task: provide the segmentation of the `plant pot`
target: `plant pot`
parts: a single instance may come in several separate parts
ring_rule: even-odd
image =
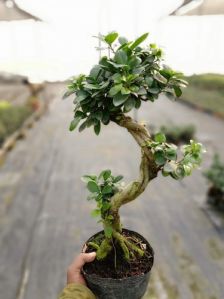
[[[147,251],[150,251],[151,257],[151,263],[147,272],[140,275],[131,276],[129,277],[116,279],[114,278],[109,278],[101,277],[95,274],[88,274],[84,266],[82,270],[83,276],[84,276],[88,286],[99,299],[138,299],[142,298],[146,291],[148,284],[150,276],[150,272],[154,261],[154,252],[152,248],[148,242],[139,234],[133,231],[128,230],[123,228],[123,232],[127,232],[128,234],[133,235],[141,239],[146,245]],[[89,239],[87,243],[91,241],[99,235],[103,233],[103,231],[96,234]]]

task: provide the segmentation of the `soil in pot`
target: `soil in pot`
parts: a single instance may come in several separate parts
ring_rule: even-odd
[[[128,262],[123,258],[123,252],[120,247],[116,247],[111,253],[105,260],[101,261],[96,260],[91,263],[86,264],[83,270],[88,274],[92,274],[104,278],[110,278],[119,279],[124,278],[141,275],[146,273],[150,271],[153,265],[154,255],[153,250],[146,240],[145,240],[138,234],[129,230],[123,229],[122,235],[126,237],[131,241],[138,246],[140,245],[145,252],[144,256],[136,256]],[[102,231],[88,240],[93,242],[100,243],[104,236]],[[94,249],[87,246],[86,252],[90,252],[94,251]]]
[[[111,253],[105,260],[101,261],[94,260],[92,263],[85,264],[83,268],[83,274],[89,287],[99,299],[138,299],[142,298],[147,288],[150,275],[150,271],[153,265],[154,258],[154,254],[153,250],[147,241],[142,236],[135,232],[129,230],[123,229],[122,234],[124,236],[137,245],[144,249],[145,253],[143,257],[137,256],[130,259],[130,261],[126,261],[123,256],[123,252],[119,246],[114,247],[114,249]],[[104,236],[103,231],[90,238],[87,243],[91,241],[100,244]],[[94,251],[91,247],[87,247],[86,253]]]

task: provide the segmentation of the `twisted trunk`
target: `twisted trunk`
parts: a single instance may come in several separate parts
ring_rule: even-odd
[[[110,222],[109,226],[112,226],[113,231],[112,235],[114,240],[118,242],[124,253],[125,260],[130,260],[130,253],[133,254],[133,252],[143,256],[144,252],[134,244],[121,235],[122,228],[120,222],[119,209],[121,206],[134,200],[144,191],[150,181],[156,177],[159,169],[154,160],[153,155],[150,149],[146,146],[146,142],[151,139],[150,135],[147,130],[144,126],[137,123],[130,117],[122,115],[112,120],[117,124],[122,127],[126,128],[136,141],[141,148],[141,153],[140,174],[138,180],[133,181],[129,184],[122,190],[114,195],[111,199],[111,207],[109,212],[113,217],[112,225]],[[97,251],[97,255],[98,259],[104,259],[112,249],[112,238],[105,238],[101,245]],[[107,223],[104,223],[104,226],[107,226]]]

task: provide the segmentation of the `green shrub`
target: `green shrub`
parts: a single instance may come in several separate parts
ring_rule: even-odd
[[[211,184],[212,186],[221,191],[224,192],[224,165],[220,160],[220,158],[218,154],[216,154],[213,159],[213,162],[211,166],[208,170],[204,172],[204,175]]]
[[[0,105],[0,144],[2,144],[6,137],[13,133],[14,132],[19,128],[20,128],[26,119],[32,112],[31,108],[27,106],[14,106],[8,105],[10,106],[4,105]]]

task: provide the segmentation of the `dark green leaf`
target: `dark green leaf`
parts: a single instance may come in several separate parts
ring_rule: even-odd
[[[159,152],[155,152],[154,155],[155,160],[156,164],[161,166],[161,165],[165,164],[166,160],[165,156],[164,158],[164,153],[161,151],[157,151]]]
[[[115,55],[114,57],[114,61],[118,64],[122,65],[126,65],[128,60],[128,58],[126,52],[122,50],[118,50]]]
[[[75,117],[70,124],[69,130],[72,131],[76,128],[79,123],[81,119],[81,117]]]
[[[169,149],[166,149],[165,154],[166,154],[166,158],[169,160],[176,160],[177,156],[176,150],[171,148],[167,148]]]
[[[138,45],[142,43],[148,36],[148,33],[146,33],[144,34],[135,40],[135,42],[133,42],[133,43],[130,47],[131,50],[135,49]]]
[[[93,193],[98,192],[96,193],[100,192],[100,191],[99,187],[96,182],[93,181],[89,181],[87,185],[88,190]]]
[[[111,170],[107,169],[108,170],[104,170],[100,173],[99,178],[104,178],[102,179],[107,180],[111,175]]]
[[[138,109],[140,108],[141,104],[141,100],[137,98],[135,100],[135,108]]]
[[[113,101],[114,106],[116,106],[116,107],[122,104],[127,100],[129,95],[122,95],[120,92],[114,96]]]
[[[118,84],[114,85],[111,89],[110,88],[109,95],[112,97],[118,93],[122,88],[122,84]]]
[[[82,132],[87,126],[87,121],[84,121],[79,128],[79,132]]]
[[[160,90],[157,88],[149,88],[149,92],[153,94],[158,94]]]
[[[120,176],[116,176],[113,180],[113,183],[116,183],[123,179],[123,176],[122,175],[118,175]]]
[[[130,98],[125,102],[124,107],[125,112],[129,112],[131,110],[135,107],[135,99],[134,98]]]
[[[97,79],[99,75],[102,70],[100,66],[101,65],[96,65],[91,69],[90,73],[90,77],[95,78],[93,79]]]
[[[102,121],[104,125],[107,125],[109,123],[110,119],[110,115],[109,111],[105,111],[103,112]]]
[[[66,99],[66,98],[75,93],[75,90],[69,90],[65,92],[62,98],[62,99]]]
[[[100,121],[96,121],[98,122],[94,125],[94,131],[96,135],[99,135],[101,127],[101,125]]]
[[[79,102],[80,102],[86,99],[89,95],[90,94],[82,90],[79,90],[77,93],[76,101]]]
[[[112,32],[110,33],[105,36],[104,35],[104,40],[107,44],[111,45],[117,38],[118,37],[118,33],[116,32]]]
[[[178,86],[174,86],[174,90],[177,97],[180,97],[182,95],[182,91],[181,90]]]
[[[107,185],[103,188],[102,193],[103,194],[108,194],[112,192],[113,190],[111,186]]]
[[[145,81],[149,88],[150,87],[151,87],[153,82],[153,78],[151,77],[147,77],[146,76]]]

